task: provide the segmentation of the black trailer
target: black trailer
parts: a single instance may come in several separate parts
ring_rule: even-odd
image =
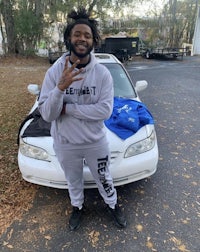
[[[166,57],[170,57],[174,58],[181,57],[182,60],[185,53],[185,49],[183,48],[170,48],[166,47],[168,48],[150,48],[143,50],[143,51],[142,55],[147,59],[157,58]]]
[[[139,37],[107,37],[103,42],[100,48],[97,48],[96,51],[97,52],[109,53],[115,55],[120,61],[124,62],[126,61],[133,56],[139,53],[139,44],[140,40]]]

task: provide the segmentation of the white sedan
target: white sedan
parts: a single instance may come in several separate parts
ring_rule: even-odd
[[[18,163],[23,179],[29,182],[40,185],[63,189],[67,189],[68,185],[63,172],[56,157],[53,147],[53,140],[49,132],[50,124],[43,121],[37,109],[37,98],[32,108],[29,115],[23,122],[19,131],[19,138]],[[115,186],[119,186],[143,179],[150,176],[156,172],[158,161],[158,148],[156,134],[154,124],[146,122],[146,123],[130,134],[126,138],[121,137],[119,128],[117,128],[117,132],[113,131],[109,126],[106,127],[108,140],[111,153],[111,162],[110,169],[114,182]],[[133,84],[128,74],[123,65],[117,58],[110,54],[102,54],[95,54],[98,61],[106,66],[110,71],[113,77],[114,83],[114,94],[116,98],[118,97],[142,104],[137,93],[143,90],[147,87],[147,81],[139,81]],[[84,184],[85,188],[96,188],[96,184],[85,161],[83,159],[84,179]],[[39,84],[28,84],[28,91],[38,97],[40,90]]]

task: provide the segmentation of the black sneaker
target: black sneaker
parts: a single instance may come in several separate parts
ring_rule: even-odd
[[[113,209],[108,206],[108,211],[112,216],[112,217],[114,220],[116,225],[121,228],[125,228],[127,224],[127,223],[123,214],[119,206],[117,205],[116,204],[115,209]]]
[[[69,227],[71,231],[76,230],[80,227],[80,225],[82,217],[83,211],[83,207],[80,211],[78,207],[73,207],[73,208],[69,221]]]

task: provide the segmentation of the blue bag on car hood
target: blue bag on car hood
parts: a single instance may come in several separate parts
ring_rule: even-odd
[[[131,99],[127,99],[119,97],[114,97],[114,102],[113,111],[111,116],[107,121],[106,119],[105,124],[107,127],[109,129],[117,135],[122,139],[124,140],[129,137],[136,133],[141,127],[147,124],[154,124],[154,120],[153,117],[145,105],[141,102],[136,101]]]

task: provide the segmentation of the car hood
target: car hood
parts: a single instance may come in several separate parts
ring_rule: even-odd
[[[107,129],[107,136],[111,152],[124,152],[130,145],[140,141],[143,140],[151,135],[151,133],[154,129],[154,125],[150,124],[147,124],[141,128],[134,134],[130,137],[125,140],[124,140],[120,138],[114,133]],[[27,137],[23,138],[23,141],[28,144],[44,149],[51,155],[55,155],[55,153],[53,147],[53,141],[52,137],[46,136],[44,137]]]

